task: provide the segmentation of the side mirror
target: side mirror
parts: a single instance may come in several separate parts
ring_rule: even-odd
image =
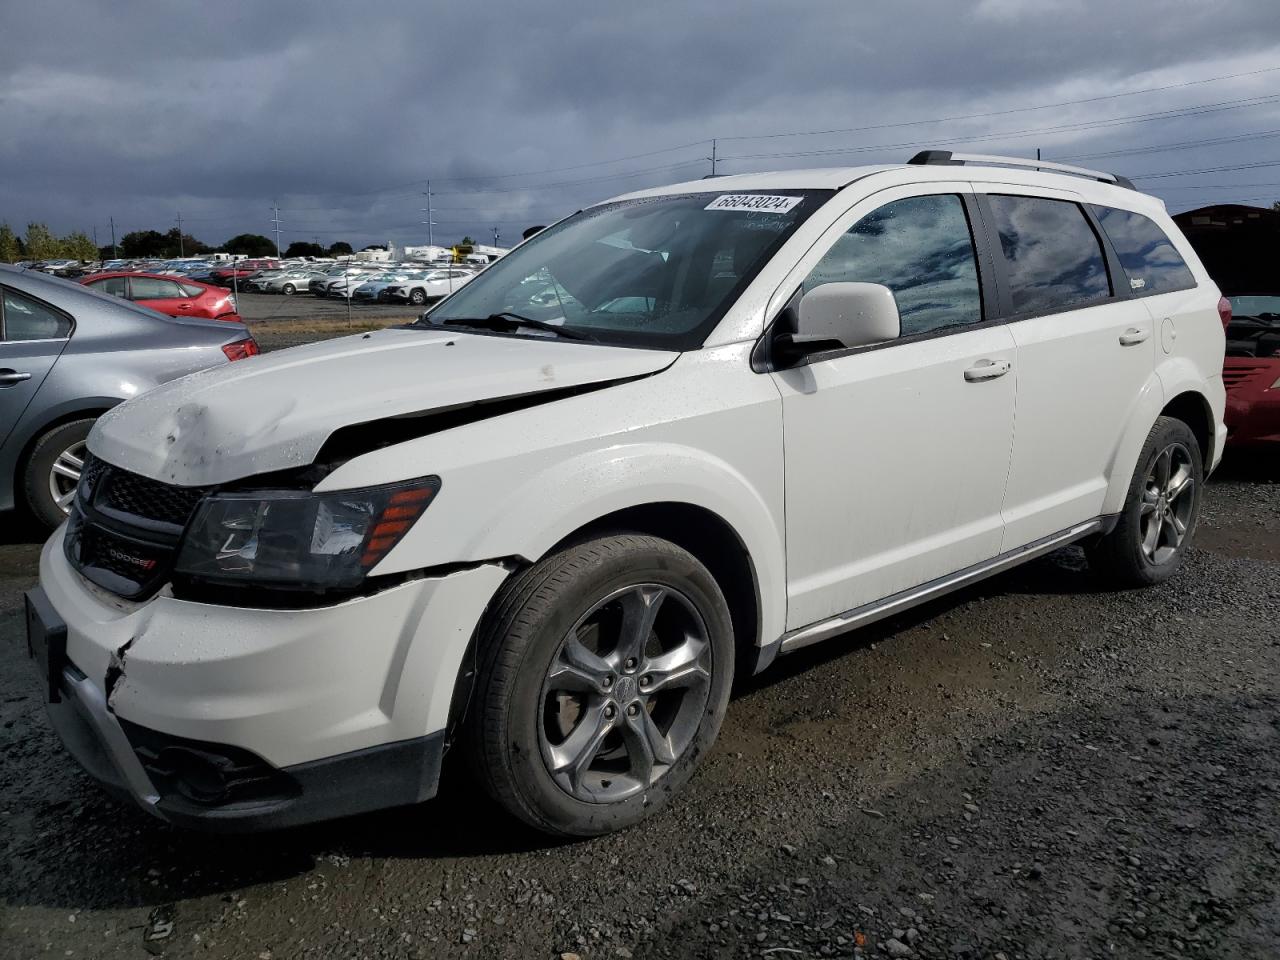
[[[894,295],[888,287],[880,284],[861,282],[832,282],[815,287],[804,294],[799,304],[797,329],[791,338],[792,344],[802,349],[818,349],[820,344],[834,344],[828,349],[841,347],[852,348],[896,339],[900,334],[900,318]]]

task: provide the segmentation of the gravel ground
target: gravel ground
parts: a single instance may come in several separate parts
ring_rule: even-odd
[[[718,745],[682,799],[654,821],[616,836],[556,845],[501,819],[454,778],[440,799],[419,807],[256,838],[215,838],[173,830],[102,796],[56,744],[21,657],[20,590],[34,582],[35,537],[0,516],[0,704],[0,956],[280,958],[471,957],[519,958],[916,956],[965,958],[1132,957],[1276,958],[1280,946],[1280,482],[1280,463],[1237,459],[1209,486],[1197,547],[1173,582],[1141,593],[1096,591],[1077,550],[1068,549],[900,618],[782,659],[734,697]]]

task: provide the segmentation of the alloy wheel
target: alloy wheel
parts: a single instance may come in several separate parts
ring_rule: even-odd
[[[57,507],[65,514],[69,514],[78,484],[83,470],[86,451],[86,442],[82,440],[73,444],[61,453],[53,462],[48,479],[49,492]]]
[[[580,802],[607,803],[622,800],[652,786],[685,753],[698,731],[711,689],[712,649],[705,623],[690,600],[672,587],[646,582],[617,590],[597,602],[569,631],[552,660],[542,687],[539,744],[545,765],[559,787]]]
[[[1148,561],[1154,565],[1166,564],[1176,556],[1189,531],[1195,502],[1195,481],[1191,453],[1184,444],[1176,442],[1164,448],[1155,459],[1144,484],[1139,516],[1140,524],[1141,548]]]

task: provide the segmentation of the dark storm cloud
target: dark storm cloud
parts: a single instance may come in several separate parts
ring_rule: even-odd
[[[179,209],[195,234],[214,243],[243,230],[267,232],[272,201],[282,206],[286,239],[419,240],[423,179],[432,177],[439,237],[480,234],[496,223],[506,236],[616,192],[705,173],[706,143],[601,166],[584,165],[718,137],[726,171],[899,160],[915,150],[904,145],[866,153],[823,154],[819,151],[964,137],[976,148],[1062,156],[1280,130],[1280,106],[1262,103],[1091,130],[1050,128],[1280,93],[1280,73],[982,119],[822,136],[742,140],[742,135],[865,126],[1082,99],[1275,66],[1280,36],[1274,1],[1104,3],[992,0],[975,3],[639,4],[417,3],[339,4],[67,3],[24,6],[4,14],[5,56],[0,62],[0,218],[19,225],[41,218],[60,231],[104,225],[111,215],[126,229],[168,226]],[[1125,156],[1095,162],[1132,173],[1173,171],[1280,158],[1280,137]],[[1279,167],[1148,181],[1174,207],[1277,191],[1234,184],[1280,181]]]

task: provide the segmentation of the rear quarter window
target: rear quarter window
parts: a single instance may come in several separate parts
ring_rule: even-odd
[[[1092,208],[1118,257],[1125,273],[1132,295],[1139,296],[1189,289],[1195,286],[1194,276],[1164,231],[1154,221],[1138,213],[1094,204]]]

